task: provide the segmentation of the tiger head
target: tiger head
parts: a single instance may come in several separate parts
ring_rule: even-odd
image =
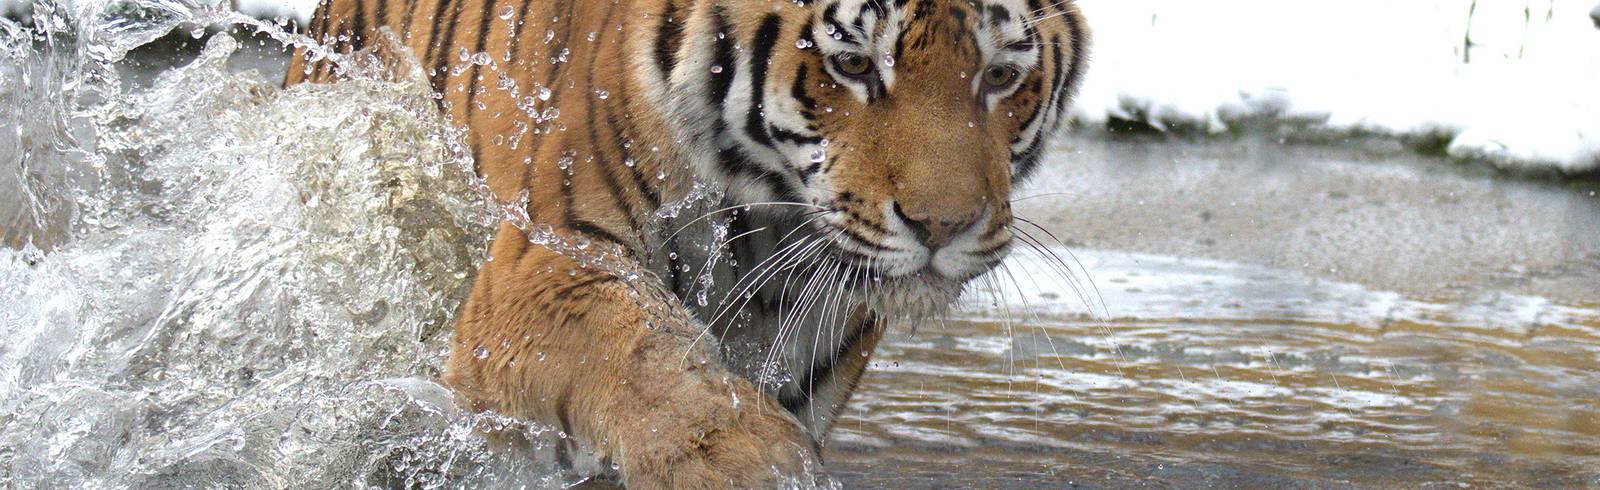
[[[1071,1],[1025,0],[813,0],[747,3],[755,8],[713,6],[697,12],[709,21],[687,24],[680,58],[669,70],[671,103],[688,136],[700,141],[699,177],[724,183],[737,202],[799,202],[818,212],[798,211],[802,224],[829,241],[829,256],[869,271],[875,285],[869,305],[898,314],[934,313],[952,303],[966,282],[993,269],[1009,251],[1013,240],[1010,189],[1034,171],[1047,141],[1065,119],[1068,102],[1086,63],[1088,31]]]

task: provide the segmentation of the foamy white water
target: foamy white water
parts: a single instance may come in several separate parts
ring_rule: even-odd
[[[420,77],[402,82],[361,81],[283,90],[263,74],[228,69],[239,43],[227,35],[212,36],[200,56],[184,67],[160,73],[149,87],[125,87],[117,72],[143,69],[123,55],[187,20],[253,21],[201,6],[145,5],[160,13],[140,22],[87,5],[42,22],[43,34],[0,20],[0,33],[8,33],[0,98],[6,117],[5,169],[7,247],[0,247],[0,332],[8,340],[0,355],[0,486],[110,488],[168,487],[437,486],[449,481],[554,485],[571,477],[526,450],[492,450],[480,431],[493,428],[555,441],[554,430],[460,410],[449,390],[436,383],[453,317],[486,246],[492,220],[466,156],[452,150],[450,135]]]

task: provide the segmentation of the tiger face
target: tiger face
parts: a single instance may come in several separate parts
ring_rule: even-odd
[[[1011,249],[1011,188],[1034,170],[1046,141],[1060,125],[1085,60],[1088,34],[1075,7],[1069,1],[1045,4],[1038,0],[826,0],[776,3],[767,13],[738,15],[717,6],[697,13],[711,18],[685,33],[687,57],[671,70],[673,105],[691,140],[698,138],[705,150],[697,169],[701,178],[724,183],[734,199],[748,203],[777,201],[805,204],[815,212],[799,211],[801,225],[828,239],[830,256],[870,272],[875,285],[868,305],[897,314],[929,313],[950,305],[968,281],[994,268]]]

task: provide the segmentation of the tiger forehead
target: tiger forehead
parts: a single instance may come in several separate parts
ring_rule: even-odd
[[[1035,0],[833,0],[811,3],[818,15],[819,28],[836,40],[859,47],[868,47],[891,39],[884,38],[917,32],[911,42],[920,42],[919,47],[940,43],[970,48],[986,43],[1001,47],[1028,40],[1037,10],[1029,7]]]

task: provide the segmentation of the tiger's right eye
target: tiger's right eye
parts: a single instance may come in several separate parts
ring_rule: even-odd
[[[873,68],[873,64],[867,57],[855,54],[846,53],[833,56],[833,63],[838,71],[848,76],[855,77],[863,77],[870,73]]]

